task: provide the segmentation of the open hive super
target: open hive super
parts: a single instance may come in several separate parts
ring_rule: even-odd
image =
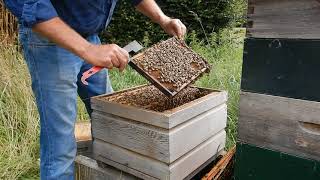
[[[93,98],[92,101],[93,112],[92,117],[92,127],[94,140],[93,147],[95,158],[99,161],[135,175],[143,179],[182,179],[186,177],[207,161],[217,156],[224,149],[226,135],[224,129],[226,126],[227,112],[227,108],[226,104],[227,96],[226,92],[196,87],[187,87],[174,97],[170,98],[161,93],[158,89],[152,86],[147,85]]]
[[[210,92],[209,90],[201,89],[194,87],[188,87],[184,89],[177,95],[173,97],[167,97],[156,88],[153,86],[147,86],[140,89],[136,89],[136,90],[113,96],[105,97],[104,100],[108,101],[136,107],[154,111],[161,112],[168,110],[173,109],[187,103],[202,97],[209,94]]]
[[[165,94],[169,96],[173,96],[175,95],[188,85],[193,82],[205,72],[209,72],[211,66],[201,56],[196,53],[183,42],[175,38],[171,38],[167,40],[157,44],[146,50],[142,53],[134,57],[132,61],[136,70],[140,72],[152,83],[161,91]]]

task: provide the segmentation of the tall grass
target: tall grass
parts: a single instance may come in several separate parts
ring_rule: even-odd
[[[18,48],[16,45],[0,44],[0,179],[8,180],[21,179],[29,179],[31,180],[38,179],[39,171],[39,117],[33,95],[31,88],[30,76],[28,72],[27,67],[21,53],[18,52]],[[85,107],[82,102],[78,99],[78,121],[88,121],[88,116],[86,112]]]
[[[211,37],[212,46],[206,46],[203,42],[199,42],[194,38],[191,45],[195,51],[196,51],[206,58],[213,67],[212,71],[207,75],[201,78],[196,84],[201,87],[206,87],[216,89],[224,90],[228,92],[228,110],[227,137],[227,149],[234,145],[236,141],[238,113],[238,107],[240,87],[242,64],[243,41],[244,33],[245,33],[243,29],[235,29],[231,31],[226,29],[218,34],[213,34]]]
[[[28,73],[22,57],[17,51],[15,46],[5,46],[1,45],[0,48],[0,123],[0,179],[16,179],[27,173],[33,172],[35,175],[38,171],[38,164],[39,148],[38,137],[39,131],[38,114],[30,86],[29,74]]]
[[[38,179],[39,173],[39,141],[38,137],[39,133],[39,119],[31,89],[29,73],[27,72],[27,68],[21,55],[17,50],[15,46],[4,46],[0,44],[0,179]],[[242,49],[243,31],[233,31],[227,30],[218,34],[214,34],[210,36],[211,46],[204,42],[198,41],[192,34],[190,37],[192,48],[203,56],[213,65],[213,69],[210,74],[206,75],[196,82],[197,85],[216,89],[227,90],[229,94],[228,107],[228,124],[227,133],[228,135],[227,146],[230,147],[235,143],[235,139],[237,120],[240,83],[240,77],[242,57]],[[129,68],[122,74],[115,70],[111,71],[110,74],[114,90],[119,90],[146,83],[146,81],[133,70]],[[81,121],[88,120],[83,104],[80,103],[78,117]]]

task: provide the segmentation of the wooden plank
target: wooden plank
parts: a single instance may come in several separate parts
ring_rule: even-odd
[[[215,135],[219,132],[225,129],[227,124],[227,105],[223,104],[216,107],[199,115],[185,123],[181,124],[170,130],[169,136],[170,156],[170,163],[174,161],[209,138]],[[185,143],[187,139],[188,143]]]
[[[225,146],[225,143],[226,135],[225,131],[221,131],[220,133],[212,137],[200,145],[198,146],[193,150],[182,157],[172,164],[170,166],[170,172],[171,170],[170,179],[172,180],[176,180],[185,178],[189,174],[195,170],[213,156],[218,156],[223,150]]]
[[[134,107],[130,106],[127,106],[115,103],[102,101],[96,101],[92,106],[94,109],[94,111],[98,111],[108,113],[119,116],[124,118],[128,118],[134,120],[145,123],[164,128],[168,128],[169,126],[169,119],[168,115],[165,114],[152,111],[138,109]]]
[[[115,168],[120,169],[123,171],[133,175],[136,177],[140,178],[144,180],[158,180],[160,179],[151,176],[135,169],[131,168],[127,166],[116,162],[101,156],[99,156],[99,161],[98,163],[101,168],[101,166],[103,167],[108,164],[113,167],[117,167]]]
[[[153,159],[123,148],[117,146],[97,139],[95,139],[93,145],[93,152],[95,159],[103,162],[108,164],[111,161],[117,162],[109,165],[114,166],[128,173],[132,173],[132,171],[128,171],[128,168],[135,171],[139,171],[152,177],[160,179],[164,179],[168,178],[168,174],[170,174],[168,164]],[[123,165],[121,166],[117,166],[116,163]],[[105,161],[106,158],[110,161]]]
[[[149,86],[150,85],[142,85],[132,88],[130,88],[120,91],[105,95],[102,95],[91,98],[91,105],[93,110],[95,111],[107,113],[134,120],[142,122],[156,126],[164,128],[168,127],[169,123],[168,116],[165,114],[153,111],[151,111],[134,107],[111,102],[107,102],[100,99],[102,98],[116,95],[130,91],[134,91],[144,87]]]
[[[247,32],[247,36],[251,37],[264,38],[279,38],[302,39],[320,39],[320,25],[318,21],[320,17],[320,5],[319,1],[315,0],[249,0],[248,17],[249,27]]]
[[[90,158],[81,155],[76,157],[75,164],[75,179],[78,180],[113,180],[117,179],[126,180],[138,180],[139,178],[121,171],[113,167],[109,166],[104,166],[104,168],[99,167],[96,161]]]
[[[300,157],[320,160],[320,118],[320,103],[316,102],[275,96],[252,93],[242,92],[240,100],[240,112],[238,132],[239,141],[262,147],[292,154]]]
[[[168,131],[164,129],[133,121],[116,116],[94,112],[92,116],[93,120],[93,130],[94,128],[93,136],[96,138],[116,145],[144,155],[167,163],[171,163],[210,137],[218,133],[226,127],[227,115],[227,106],[224,104],[205,112],[198,116]],[[188,139],[188,143],[185,143],[185,139]],[[196,135],[193,133],[197,131]]]
[[[174,109],[171,111],[167,111],[167,113],[170,113],[169,124],[169,128],[172,128],[186,121],[199,115],[200,114],[220,105],[224,104],[227,102],[228,96],[226,91],[216,91],[218,92],[213,92],[210,94],[194,101],[186,104]]]
[[[202,179],[203,180],[218,180],[220,178],[224,171],[228,166],[230,162],[234,156],[234,155],[236,151],[236,146],[235,146],[230,150],[229,150],[227,154],[223,156],[223,157],[210,171],[210,172],[205,175]]]
[[[89,157],[92,157],[92,142],[91,140],[89,141],[77,141],[77,155],[81,155]]]
[[[219,157],[226,153],[224,150],[220,152],[212,157],[204,163],[190,174],[186,177],[185,176],[184,180],[191,180],[200,179],[198,178],[203,176],[201,175],[208,167],[209,166],[213,164],[216,160]]]
[[[195,170],[213,156],[219,153],[224,148],[225,144],[225,139],[226,135],[225,131],[221,131],[220,133],[211,138],[204,142],[200,145],[180,158],[170,165],[128,150],[102,141],[95,138],[94,145],[94,154],[97,160],[107,163],[116,162],[111,164],[113,165],[118,164],[117,169],[118,168],[129,173],[133,173],[130,170],[138,171],[158,179],[182,179]]]
[[[131,150],[149,157],[157,159],[164,162],[170,162],[169,139],[169,131],[165,129],[159,128],[145,124],[115,116],[109,114],[93,112],[92,116],[93,120],[93,126],[94,130],[93,133],[93,137],[115,145]]]
[[[160,127],[162,128],[169,129],[174,127],[210,109],[221,104],[225,103],[227,99],[227,94],[228,93],[214,90],[210,90],[213,92],[208,95],[191,102],[179,107],[162,113],[156,112],[121,104],[110,102],[104,101],[100,98],[105,96],[99,96],[92,99],[92,108],[96,111],[104,112],[133,120]],[[122,92],[131,91],[135,90],[142,87],[138,87],[116,93],[114,94],[118,94]]]
[[[77,143],[77,153],[78,155],[82,155],[90,157],[92,156],[92,146],[91,127],[91,123],[89,122],[77,122],[75,125],[75,136]]]
[[[320,180],[320,162],[318,161],[305,159],[290,155],[282,152],[269,150],[264,148],[262,148],[249,144],[239,142],[237,145],[235,169],[235,180]]]
[[[320,77],[320,57],[319,53],[313,53],[320,51],[320,40],[303,40],[281,39],[269,39],[249,38],[245,40],[245,44],[243,66],[241,88],[244,91],[294,98],[315,101],[320,101],[320,85],[314,77]]]
[[[89,122],[77,122],[75,125],[75,135],[76,141],[88,141],[92,140],[91,133],[91,123]]]

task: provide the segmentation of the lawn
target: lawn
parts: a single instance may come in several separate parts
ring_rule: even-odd
[[[15,46],[5,46],[1,45],[0,48],[0,143],[0,179],[37,179],[39,172],[39,140],[38,136],[39,132],[39,119],[31,89],[29,75],[25,64],[21,55]],[[191,35],[187,38],[191,41],[190,46],[208,60],[213,66],[211,73],[206,75],[196,82],[196,85],[204,87],[223,90],[227,90],[229,95],[228,106],[227,149],[235,144],[240,83],[244,32],[241,28],[234,30],[225,30],[218,34],[212,34],[209,40],[210,44],[198,40]],[[146,83],[146,81],[129,67],[124,73],[120,73],[114,70],[110,72],[113,87],[115,91]],[[79,100],[79,107],[78,120],[82,121],[89,120],[85,112],[84,107]]]

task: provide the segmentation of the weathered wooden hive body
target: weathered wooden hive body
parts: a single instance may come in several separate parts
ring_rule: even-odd
[[[247,37],[245,42],[240,103],[240,115],[238,125],[238,137],[235,175],[237,180],[281,180],[285,179],[296,180],[304,179],[313,180],[320,180],[320,92],[320,86],[316,79],[319,75],[320,63],[320,1],[316,0],[249,0]]]
[[[140,103],[139,107],[131,102],[123,103],[123,99],[130,98],[135,91],[143,91],[151,86],[142,86],[112,94],[97,97],[92,100],[92,106],[94,111],[92,117],[92,126],[94,142],[93,147],[94,156],[99,161],[134,175],[143,179],[167,179],[178,180],[186,177],[207,161],[213,158],[221,152],[225,146],[226,135],[225,131],[227,116],[227,108],[226,104],[227,96],[226,92],[217,91],[192,87],[203,94],[199,97],[191,99],[192,101],[171,109],[160,109],[156,107],[163,102],[157,102],[153,99],[146,104]]]

